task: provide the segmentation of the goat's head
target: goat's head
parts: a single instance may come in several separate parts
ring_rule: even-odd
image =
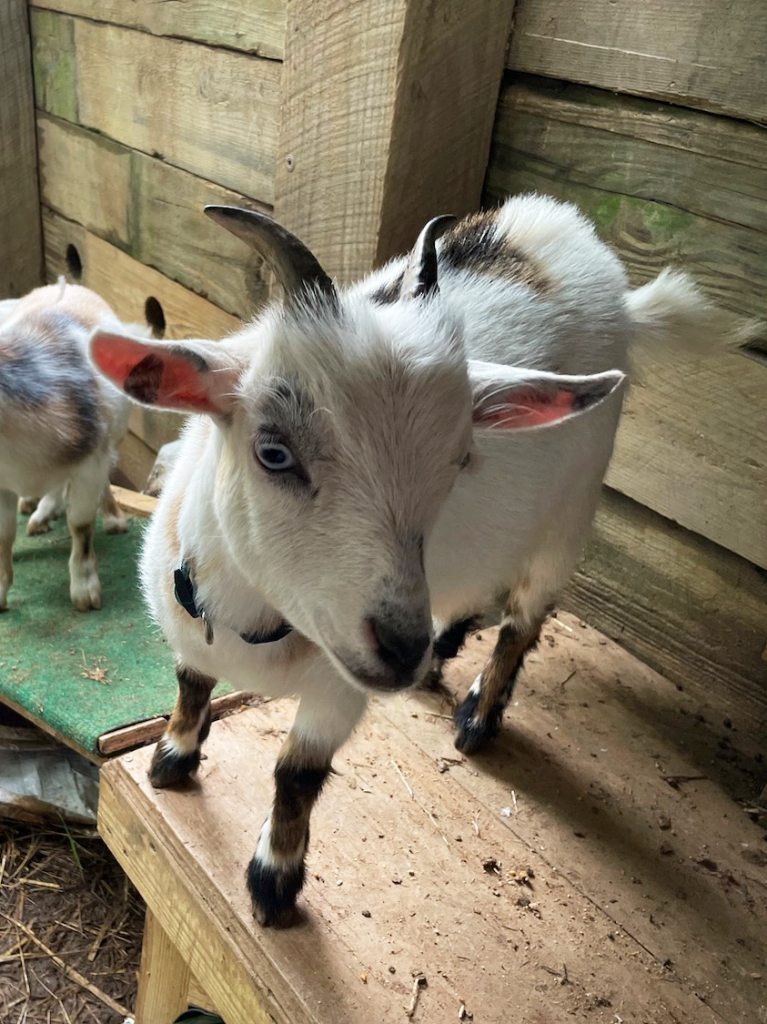
[[[296,238],[261,214],[216,207],[212,216],[254,243],[271,263],[287,297],[237,334],[221,342],[153,343],[101,332],[91,339],[92,358],[101,371],[137,401],[169,409],[209,414],[217,425],[210,482],[219,520],[232,555],[256,588],[300,631],[320,646],[348,679],[363,687],[391,690],[411,685],[427,671],[431,646],[431,617],[423,554],[432,526],[461,469],[470,465],[473,426],[526,429],[574,415],[612,390],[621,377],[561,378],[465,361],[461,326],[439,302],[435,245],[441,219],[426,225],[411,256],[399,301],[380,306],[359,295],[338,292],[310,252]]]

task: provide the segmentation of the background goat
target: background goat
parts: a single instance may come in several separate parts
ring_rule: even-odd
[[[31,511],[36,502],[28,496],[43,497],[28,522],[28,534],[47,531],[49,519],[60,512],[68,500],[67,520],[72,539],[70,564],[70,594],[73,605],[82,611],[101,607],[101,589],[93,543],[96,509],[100,502],[106,532],[125,532],[125,520],[109,490],[109,473],[116,448],[126,431],[130,404],[124,396],[93,370],[87,355],[88,339],[94,328],[125,329],[104,300],[84,287],[66,284],[62,277],[58,284],[37,289],[21,299],[0,302],[0,612],[7,607],[7,596],[13,580],[12,548],[16,532],[17,496],[26,496],[22,506]]]
[[[271,262],[287,297],[223,342],[150,343],[99,331],[90,345],[94,363],[132,398],[151,405],[207,415],[191,418],[147,535],[141,571],[148,603],[177,655],[179,698],[150,770],[155,786],[173,785],[197,767],[209,723],[209,696],[217,678],[272,696],[299,694],[298,714],[277,762],[274,808],[262,828],[247,876],[257,918],[267,924],[291,906],[303,882],[310,810],[331,768],[331,757],[361,718],[370,691],[395,691],[421,681],[431,664],[434,619],[438,660],[456,651],[475,614],[495,596],[505,601],[498,647],[456,714],[456,746],[469,753],[495,733],[525,652],[534,644],[545,614],[579,558],[613,446],[629,343],[638,332],[697,331],[708,307],[683,277],[666,275],[631,293],[620,263],[574,208],[540,197],[522,197],[453,225],[437,243],[445,218],[427,224],[409,258],[397,259],[352,288],[338,291],[300,240],[262,215],[232,208],[208,208],[209,215],[249,242]]]

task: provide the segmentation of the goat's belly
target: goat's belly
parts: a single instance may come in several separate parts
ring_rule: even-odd
[[[71,473],[71,467],[52,469],[48,467],[41,469],[28,465],[13,462],[0,456],[0,489],[10,491],[18,495],[40,498],[47,493],[60,487],[67,481]]]

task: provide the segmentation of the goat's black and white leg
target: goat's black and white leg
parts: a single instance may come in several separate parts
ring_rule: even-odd
[[[433,647],[433,654],[431,667],[426,682],[427,686],[438,689],[442,686],[442,675],[444,664],[457,656],[464,644],[469,633],[479,628],[482,616],[474,615],[456,621],[448,626],[437,629]]]
[[[176,669],[178,685],[178,697],[167,727],[155,750],[149,772],[150,781],[156,788],[165,788],[184,781],[198,768],[201,758],[201,744],[208,736],[211,720],[210,697],[217,680],[179,663]]]
[[[488,662],[471,687],[468,694],[455,713],[456,738],[455,745],[462,753],[471,754],[493,738],[498,732],[504,711],[512,695],[515,682],[527,652],[537,644],[541,626],[546,614],[546,600],[531,600],[529,577],[510,594],[505,608],[497,642]]]
[[[0,612],[7,609],[7,596],[13,581],[12,550],[16,534],[17,496],[8,490],[0,490]]]
[[[364,711],[368,699],[362,693],[347,687],[346,692],[336,698],[320,685],[316,693],[302,695],[297,716],[280,752],[275,770],[275,796],[271,812],[261,828],[256,851],[247,869],[247,882],[256,919],[263,926],[279,923],[293,907],[304,882],[311,812],[330,773],[333,754],[348,737]]]

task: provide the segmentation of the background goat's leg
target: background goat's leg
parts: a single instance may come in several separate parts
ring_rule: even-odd
[[[72,540],[72,549],[69,563],[70,573],[70,594],[72,602],[79,611],[101,608],[101,584],[98,576],[94,542],[95,518],[98,505],[109,470],[109,454],[100,450],[84,461],[73,474],[70,481],[67,521]]]
[[[318,686],[302,696],[297,715],[290,732],[281,749],[275,770],[275,797],[271,813],[262,826],[256,851],[246,873],[256,920],[265,927],[277,921],[292,908],[304,883],[306,850],[308,846],[310,817],[314,805],[330,773],[333,754],[350,734],[364,711],[368,698],[361,692],[343,685],[343,700],[334,701],[318,680]]]
[[[17,496],[8,490],[0,490],[0,611],[5,610],[7,606],[7,595],[13,581],[12,550],[16,534],[16,520]]]
[[[64,486],[48,493],[38,502],[29,519],[26,530],[27,534],[31,536],[48,532],[50,520],[55,518],[63,512],[64,502]]]
[[[167,728],[154,753],[149,773],[150,782],[157,788],[164,788],[184,781],[199,765],[201,758],[200,746],[209,733],[211,720],[210,696],[217,680],[192,668],[179,664],[176,669],[178,685],[178,697]]]
[[[116,501],[112,492],[109,482],[107,480],[99,505],[102,523],[105,533],[110,534],[117,534],[126,533],[128,530],[127,522],[123,513]]]

